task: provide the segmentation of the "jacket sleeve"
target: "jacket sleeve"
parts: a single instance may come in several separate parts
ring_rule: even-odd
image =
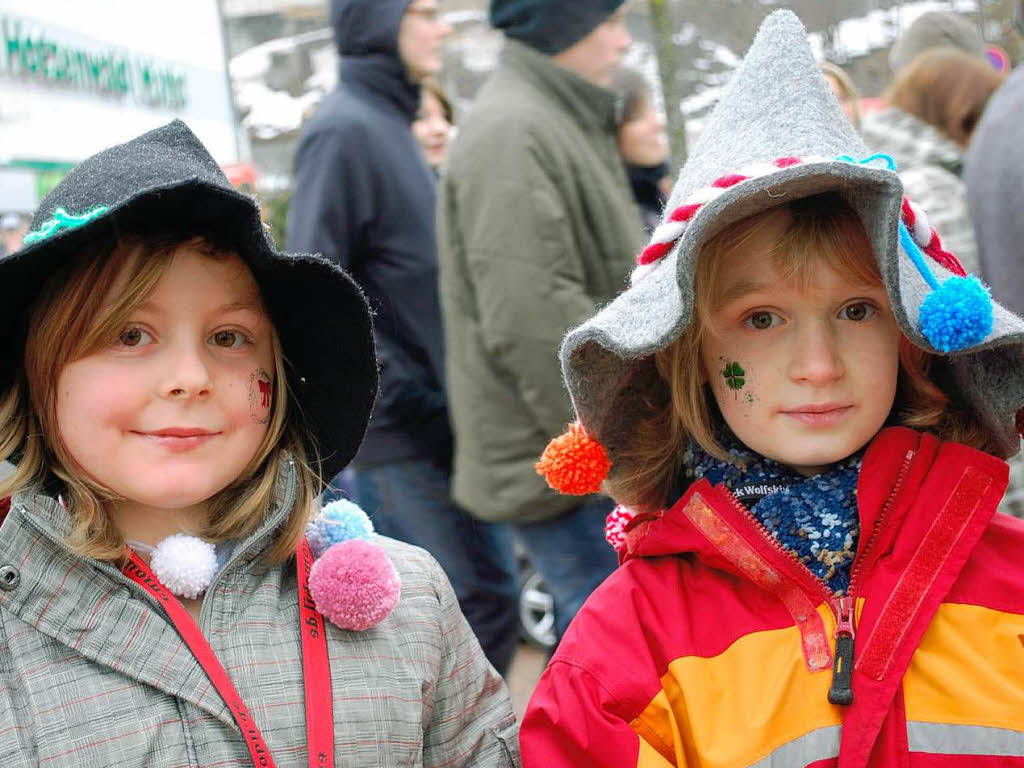
[[[639,729],[644,738],[616,713],[618,706],[614,697],[595,677],[584,669],[568,662],[556,660],[549,665],[532,696],[524,716],[520,732],[520,742],[524,768],[556,768],[585,765],[591,768],[623,768],[627,766],[642,768],[685,768],[684,758],[659,741],[654,733],[646,729]]]
[[[289,210],[287,248],[292,253],[319,253],[350,272],[358,267],[353,262],[372,220],[373,202],[373,188],[369,165],[363,148],[369,145],[350,135],[357,132],[338,129],[315,132],[304,137],[296,153],[294,165],[294,191]]]
[[[432,698],[426,703],[431,709],[424,736],[423,765],[428,768],[517,768],[521,765],[516,734],[516,722],[505,683],[486,659],[480,646],[461,611],[454,593],[440,566],[431,558],[431,564],[440,602],[440,617],[441,663]]]
[[[563,431],[572,414],[557,360],[558,345],[567,330],[594,314],[595,302],[587,293],[582,254],[574,233],[574,224],[558,185],[572,180],[556,180],[537,147],[505,147],[488,158],[488,174],[475,173],[450,181],[447,193],[455,195],[454,206],[443,208],[455,220],[443,223],[448,229],[447,239],[457,232],[466,261],[465,268],[472,284],[484,344],[490,356],[515,383],[518,393],[541,431],[552,436]]]
[[[447,405],[444,390],[425,379],[424,366],[415,364],[404,351],[385,334],[374,333],[375,346],[380,372],[380,381],[374,417],[378,426],[401,425],[410,430],[414,430],[418,423],[428,422],[443,412],[447,417]]]
[[[35,736],[33,710],[29,703],[23,697],[19,697],[13,668],[12,657],[13,651],[9,642],[10,632],[5,622],[4,612],[0,609],[0,766],[7,768],[28,768],[33,765],[39,765],[38,751],[34,740]]]

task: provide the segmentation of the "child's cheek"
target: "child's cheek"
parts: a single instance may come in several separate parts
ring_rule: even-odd
[[[749,362],[739,358],[721,356],[717,359],[719,364],[712,379],[718,405],[724,416],[733,416],[747,419],[751,418],[758,400],[756,392],[756,373]]]
[[[250,415],[253,421],[260,424],[265,424],[269,421],[273,399],[273,381],[269,374],[262,368],[258,368],[251,373],[249,380],[248,398]]]

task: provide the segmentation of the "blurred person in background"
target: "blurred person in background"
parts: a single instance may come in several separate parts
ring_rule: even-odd
[[[379,533],[422,547],[437,558],[452,583],[462,609],[492,664],[503,673],[514,651],[517,583],[515,557],[506,530],[480,523],[460,511],[450,497],[452,442],[445,391],[443,336],[437,287],[436,180],[410,127],[421,105],[421,82],[441,69],[441,42],[451,29],[440,17],[436,0],[331,0],[331,18],[341,59],[339,87],[325,98],[305,128],[295,158],[295,191],[289,214],[288,249],[294,252],[320,253],[347,269],[366,293],[375,312],[374,337],[380,368],[380,389],[364,443],[353,462],[355,500],[370,514]],[[331,333],[333,329],[321,328],[310,333]]]
[[[1018,68],[992,97],[976,129],[965,159],[964,177],[969,207],[977,240],[982,274],[996,299],[1013,312],[1024,315],[1024,219],[1020,216],[1024,208],[1024,157],[1021,153],[1024,141],[1024,69]],[[1001,510],[1024,518],[1024,455],[1018,454],[1011,462],[1010,483]]]
[[[547,444],[572,418],[572,409],[554,361],[563,335],[618,293],[644,240],[642,228],[616,142],[615,72],[631,42],[621,0],[491,0],[490,21],[506,38],[497,69],[483,87],[453,142],[441,184],[439,223],[441,282],[449,386],[456,450],[453,488],[456,501],[480,519],[510,521],[528,556],[554,598],[556,629],[560,635],[588,595],[616,567],[616,557],[603,538],[604,519],[613,506],[605,496],[565,497],[550,489],[533,468]]]
[[[625,164],[631,186],[646,231],[651,234],[660,222],[664,206],[671,189],[672,179],[669,164],[669,144],[664,120],[656,109],[650,87],[641,73],[623,66],[616,74],[615,88],[622,98],[621,117],[617,132],[618,148]]]
[[[947,11],[931,11],[918,16],[891,48],[889,54],[889,64],[893,73],[898,74],[913,60],[924,51],[936,48],[953,48],[979,59],[985,59],[985,46],[976,24],[955,12]]]
[[[887,93],[883,98],[886,104],[885,108],[863,115],[861,133],[870,149],[885,145],[901,169],[922,164],[938,164],[959,175],[962,163],[962,153],[953,140],[941,133],[938,125],[928,129],[928,119],[892,102]],[[930,89],[932,85],[925,85],[923,72],[915,74],[913,83],[907,82],[909,65],[921,54],[936,49],[954,49],[992,69],[985,58],[983,41],[974,23],[955,13],[946,10],[924,13],[914,21],[890,50],[889,59],[894,79],[890,92],[902,80],[901,90],[912,88],[919,91]]]
[[[860,130],[861,122],[860,95],[850,76],[840,67],[828,61],[823,61],[820,66],[824,77],[847,117],[856,129]]]
[[[450,102],[436,78],[428,77],[422,83],[420,105],[412,124],[412,130],[424,153],[428,164],[437,176],[446,158],[454,120],[453,110]]]
[[[903,68],[882,97],[886,108],[864,117],[862,134],[870,149],[891,155],[895,160],[908,197],[929,213],[937,230],[943,233],[943,247],[958,257],[969,272],[979,272],[977,248],[967,206],[965,187],[960,178],[964,153],[989,98],[1004,79],[986,60],[950,47],[925,50]]]
[[[16,213],[5,213],[0,218],[0,256],[16,252],[22,247],[22,241],[28,226],[28,218]]]

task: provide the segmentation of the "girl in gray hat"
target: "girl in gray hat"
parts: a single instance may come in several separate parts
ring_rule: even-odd
[[[567,632],[528,707],[520,734],[525,766],[897,766],[951,764],[952,755],[1024,764],[1024,569],[1024,523],[995,512],[1007,482],[1006,456],[1018,450],[1017,412],[1024,403],[1024,322],[991,301],[986,288],[946,251],[921,208],[905,198],[890,157],[869,156],[820,76],[798,19],[786,10],[769,17],[708,124],[624,293],[565,338],[560,359],[578,419],[545,453],[537,467],[563,493],[606,491],[620,502],[606,529],[622,565],[588,600]]]
[[[254,201],[236,191],[185,124],[177,121],[84,160],[47,196],[36,213],[24,248],[0,262],[0,458],[17,464],[14,475],[0,483],[0,497],[15,494],[0,531],[0,766],[335,765],[358,766],[516,766],[515,721],[503,683],[484,657],[439,566],[423,551],[373,534],[369,519],[348,501],[335,502],[314,519],[322,484],[350,461],[362,438],[377,385],[369,309],[359,289],[341,269],[317,257],[280,254],[263,227]]]

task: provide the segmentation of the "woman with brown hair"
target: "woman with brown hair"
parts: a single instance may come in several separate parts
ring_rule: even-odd
[[[451,137],[454,115],[452,106],[440,83],[432,77],[428,77],[422,83],[420,105],[412,123],[412,131],[423,151],[430,169],[438,174],[445,160]]]
[[[633,194],[648,232],[653,232],[660,221],[665,203],[671,190],[672,178],[669,163],[669,145],[665,127],[665,121],[656,108],[650,86],[641,73],[632,69],[624,67],[617,72],[614,86],[621,99],[617,132],[617,145],[628,175]]]
[[[929,212],[936,227],[945,234],[946,244],[970,272],[978,269],[977,249],[966,203],[966,191],[960,177],[966,147],[989,98],[1005,78],[984,60],[952,47],[926,49],[896,74],[895,80],[882,97],[886,105],[882,110],[863,116],[862,136],[871,149],[891,155],[895,159],[907,194]]]
[[[904,68],[883,97],[887,103],[908,113],[936,128],[962,148],[967,146],[989,98],[1006,78],[983,60],[954,48],[934,48],[921,53]]]

